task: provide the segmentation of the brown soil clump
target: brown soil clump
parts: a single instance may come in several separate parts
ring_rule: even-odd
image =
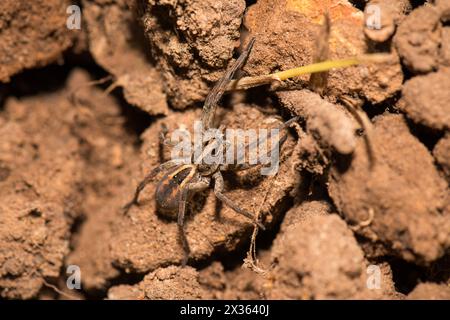
[[[374,122],[374,145],[377,162],[372,171],[369,166],[367,154],[363,141],[360,142],[351,161],[343,159],[342,163],[337,163],[332,172],[329,187],[330,194],[339,210],[351,225],[362,226],[356,231],[375,242],[381,240],[388,249],[405,259],[420,262],[431,262],[444,254],[450,235],[443,223],[449,218],[440,214],[445,204],[445,198],[448,193],[447,183],[440,176],[433,164],[433,160],[427,149],[411,134],[402,116],[398,115],[383,115]]]
[[[415,73],[426,73],[437,69],[439,61],[442,27],[442,18],[446,18],[445,14],[446,12],[445,6],[442,1],[442,5],[435,6],[430,4],[422,6],[411,12],[403,21],[398,28],[394,41],[402,61],[409,70]]]
[[[89,32],[89,46],[92,54],[97,63],[108,71],[114,76],[111,86],[119,86],[123,88],[125,99],[130,103],[153,115],[168,114],[168,108],[162,84],[159,80],[159,75],[155,68],[150,64],[147,57],[144,36],[133,12],[129,7],[126,0],[116,0],[111,2],[99,1],[83,1],[83,12]]]
[[[142,282],[134,286],[121,285],[111,288],[108,292],[108,299],[121,300],[130,300],[142,299],[159,300],[164,299],[177,300],[208,299],[208,294],[199,283],[199,275],[197,271],[190,267],[183,268],[174,266],[158,269],[146,275]]]
[[[434,283],[420,283],[407,297],[407,299],[412,300],[425,300],[423,299],[432,300],[450,300],[450,289],[447,285],[443,284],[439,285]]]
[[[63,52],[71,46],[74,38],[77,37],[80,32],[76,30],[69,30],[66,26],[67,17],[66,9],[72,2],[65,0],[41,0],[29,2],[10,0],[5,0],[0,2],[0,28],[1,32],[0,37],[0,82],[8,82],[12,76],[26,69],[44,66],[57,60],[61,60]]]
[[[273,279],[267,293],[268,299],[303,299],[350,298],[363,297],[366,293],[364,256],[355,239],[343,220],[336,215],[328,215],[324,216],[312,216],[303,222],[290,225],[276,238],[272,251],[272,261],[275,266],[272,271]]]
[[[415,77],[409,80],[404,84],[402,92],[403,95],[398,107],[410,118],[415,122],[437,130],[448,130],[450,127],[450,92],[449,88],[450,78],[450,69],[443,69],[436,72],[430,73],[426,75]]]
[[[156,65],[162,75],[165,91],[172,106],[177,109],[183,109],[192,104],[202,102],[208,93],[211,84],[219,79],[222,70],[232,58],[234,48],[238,46],[240,37],[239,30],[245,7],[245,0],[218,0],[195,1],[191,0],[169,1],[145,1],[139,0],[141,19]]]
[[[292,0],[276,1],[259,1],[249,9],[245,19],[245,24],[251,35],[257,38],[254,48],[244,69],[253,75],[260,75],[305,65],[313,62],[317,40],[320,30],[326,6],[318,3],[316,11],[299,1]],[[392,96],[401,88],[402,76],[399,60],[394,50],[390,63],[379,65],[367,65],[331,71],[328,77],[326,95],[334,99],[346,94],[359,95],[374,103],[379,103]],[[358,11],[345,1],[341,1],[330,10],[331,22],[330,53],[329,59],[345,58],[359,55],[368,50],[362,28],[363,22],[362,12]],[[300,85],[304,87],[310,77],[306,75],[299,78]]]
[[[433,154],[437,162],[445,174],[447,178],[447,181],[450,181],[450,134],[448,134],[441,138],[436,145],[433,150]]]
[[[71,126],[74,125],[76,114],[67,100],[63,99],[61,93],[57,93],[19,100],[12,98],[8,99],[1,117],[0,126],[1,135],[0,150],[1,175],[0,186],[0,292],[2,297],[13,298],[31,298],[39,291],[45,278],[58,278],[65,256],[69,253],[71,226],[77,216],[81,214],[79,189],[82,184],[83,163],[81,159],[81,147],[78,140],[71,132]]]

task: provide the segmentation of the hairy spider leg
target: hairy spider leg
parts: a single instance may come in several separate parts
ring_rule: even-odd
[[[271,132],[269,132],[267,136],[260,140],[257,140],[249,144],[246,148],[249,150],[256,147],[260,144],[264,143],[268,140],[267,139],[271,137]],[[246,163],[238,164],[234,167],[237,171],[246,170],[253,167],[260,165],[262,163],[250,164]],[[279,131],[283,130],[299,119],[299,116],[296,116],[281,124],[278,128]],[[276,148],[281,147],[283,144],[287,139],[287,134],[286,134],[281,137],[276,145],[271,148],[270,152],[271,152]],[[246,154],[242,154],[241,156],[236,159],[236,163],[238,163],[243,160],[244,155]]]
[[[177,145],[177,142],[172,141],[169,137],[168,139],[167,136],[169,132],[169,130],[166,124],[162,122],[161,127],[159,134],[159,142],[161,146],[169,146],[173,147]]]
[[[223,77],[217,82],[207,96],[203,107],[202,118],[202,123],[204,130],[209,129],[212,125],[217,105],[226,90],[229,83],[232,79],[236,71],[240,69],[246,61],[255,41],[255,38],[252,38],[249,43],[245,49],[238,58],[232,65],[225,73]]]
[[[202,178],[201,180],[194,182],[188,182],[182,189],[179,194],[179,209],[177,221],[180,238],[183,248],[184,253],[184,257],[182,261],[182,266],[186,265],[188,261],[190,253],[190,248],[185,231],[184,226],[186,206],[188,196],[189,192],[198,192],[204,190],[208,188],[210,183],[210,178]]]
[[[251,213],[243,209],[242,209],[237,205],[229,198],[225,195],[223,194],[224,186],[224,180],[222,175],[220,171],[218,171],[213,175],[214,183],[214,192],[217,198],[225,204],[236,212],[248,218],[259,227],[263,230],[265,230],[265,227],[258,221],[255,218]]]
[[[180,191],[179,196],[179,209],[177,222],[178,226],[179,233],[181,241],[183,247],[184,255],[182,262],[183,267],[187,264],[190,253],[190,247],[185,233],[184,226],[184,221],[186,205],[187,197],[189,189],[187,185]]]
[[[133,199],[123,207],[124,213],[125,214],[127,214],[129,210],[133,205],[137,205],[138,203],[138,198],[140,193],[145,187],[148,183],[150,183],[157,174],[163,171],[171,168],[179,164],[177,160],[171,160],[164,163],[153,169],[150,173],[145,176],[143,180],[139,183],[135,191],[135,193]]]

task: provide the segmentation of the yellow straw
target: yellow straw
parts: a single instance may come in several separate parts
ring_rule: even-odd
[[[354,65],[370,63],[384,63],[393,59],[390,54],[379,53],[377,54],[364,54],[359,56],[337,60],[329,60],[300,67],[265,75],[248,77],[244,77],[230,82],[226,90],[243,90],[271,83],[275,81],[283,81],[290,78],[296,77],[301,75],[328,71],[332,69],[349,67]]]
[[[287,70],[274,73],[273,76],[278,77],[281,81],[304,74],[308,74],[320,72],[327,71],[334,68],[341,68],[350,66],[362,63],[361,59],[357,58],[348,58],[350,59],[333,60],[329,60],[321,62]]]

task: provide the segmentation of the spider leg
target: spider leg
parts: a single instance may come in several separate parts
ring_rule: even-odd
[[[224,184],[223,176],[222,175],[220,171],[217,171],[213,176],[214,181],[215,185],[214,188],[214,192],[217,198],[236,212],[250,219],[251,220],[263,230],[265,230],[265,228],[260,222],[256,220],[254,216],[249,212],[240,208],[233,201],[223,194]]]
[[[187,263],[189,258],[190,250],[189,244],[187,240],[186,234],[184,228],[184,222],[186,207],[187,198],[188,192],[196,192],[204,190],[208,188],[210,183],[210,179],[206,177],[196,182],[189,183],[180,191],[179,196],[179,209],[177,222],[180,236],[180,240],[181,240],[184,252],[184,257],[182,261],[182,265],[185,266]]]
[[[209,93],[205,100],[204,107],[203,105],[202,123],[205,130],[209,129],[211,127],[215,112],[218,103],[225,91],[229,83],[233,77],[237,70],[239,70],[244,64],[252,48],[256,38],[252,38],[249,42],[247,46],[242,52],[238,58],[225,73],[221,79],[217,82]]]
[[[237,164],[233,167],[233,170],[236,171],[242,171],[258,166],[263,165],[266,163],[261,163],[259,162],[254,164],[250,164],[246,162],[245,163]],[[276,145],[272,147],[272,149],[268,152],[265,154],[272,154],[273,150],[276,148],[281,148],[281,147],[287,139],[288,136],[286,134],[282,136]]]
[[[189,183],[187,187],[188,187],[189,191],[194,192],[199,192],[205,190],[209,187],[210,183],[210,178],[208,177],[202,177],[201,180],[197,180],[199,181]]]
[[[164,163],[153,169],[150,173],[145,176],[143,180],[139,183],[135,191],[134,198],[123,207],[124,214],[127,214],[129,210],[133,205],[137,205],[138,203],[138,199],[140,192],[144,189],[147,184],[151,182],[156,175],[162,171],[166,170],[176,165],[177,165],[177,161],[171,160]]]
[[[257,148],[260,145],[266,143],[267,140],[272,137],[272,133],[269,131],[267,135],[261,139],[257,140],[254,141],[245,146],[246,150],[252,150],[253,148]],[[241,156],[236,159],[237,166],[236,164],[235,166],[237,171],[242,170],[244,170],[256,165],[260,165],[262,163],[258,163],[254,165],[250,165],[245,163],[239,164],[242,161],[245,156],[245,152]],[[299,120],[299,116],[295,116],[282,124],[277,128],[280,132],[281,131],[287,128],[293,123]],[[287,134],[285,133],[279,140],[277,144],[270,149],[271,153],[275,148],[281,147],[283,144],[287,139]],[[224,168],[226,167],[221,167]]]
[[[169,130],[166,124],[162,122],[161,127],[159,134],[159,142],[161,146],[176,146],[177,144],[177,142],[173,142],[170,138],[167,138],[167,136],[169,132]]]
[[[184,222],[186,206],[187,197],[189,189],[187,186],[180,191],[179,196],[179,209],[177,222],[178,226],[179,233],[183,248],[184,252],[184,256],[182,262],[182,266],[186,265],[188,261],[190,253],[190,249],[189,245],[184,228]]]
[[[242,171],[258,166],[265,164],[259,162],[254,164],[250,164],[246,162],[243,163],[239,163],[232,165],[222,165],[221,168],[223,170],[227,170],[231,169],[234,171]],[[281,148],[284,143],[289,136],[285,133],[279,140],[271,149],[271,150],[265,154],[271,154],[275,148]],[[251,148],[254,148],[263,143],[265,143],[268,137],[271,137],[271,133],[269,132],[267,137],[258,141],[251,143],[246,146],[246,150],[251,150]],[[294,122],[298,120],[298,116],[287,121],[278,127],[279,130],[282,130],[286,128]],[[237,162],[242,160],[242,157],[237,159]]]

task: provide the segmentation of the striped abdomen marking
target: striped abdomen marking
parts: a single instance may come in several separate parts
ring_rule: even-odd
[[[163,213],[175,218],[178,212],[180,192],[186,184],[190,182],[195,173],[195,167],[191,165],[181,165],[176,168],[165,175],[164,175],[157,186],[155,196],[158,212]]]

